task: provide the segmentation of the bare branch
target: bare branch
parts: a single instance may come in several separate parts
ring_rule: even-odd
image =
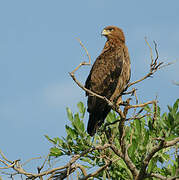
[[[179,179],[179,176],[171,177],[165,177],[159,174],[152,173],[147,176],[148,177],[153,177],[157,178],[161,180],[177,180],[178,177]]]
[[[133,105],[127,106],[128,109],[134,108],[143,107],[149,104],[155,104],[156,102],[154,99],[153,101],[149,101],[145,103],[141,104]]]
[[[42,159],[42,157],[33,157],[35,158],[31,158],[26,161],[21,165],[24,166],[29,163],[29,162],[33,160]]]
[[[159,54],[157,48],[157,44],[154,40],[155,51],[156,55],[155,61],[153,57],[153,52],[151,47],[148,42],[146,38],[145,39],[145,40],[150,50],[151,62],[150,66],[150,70],[149,73],[142,78],[133,82],[129,83],[127,87],[128,88],[133,85],[138,83],[146,79],[147,78],[151,77],[156,71],[162,68],[170,65],[174,63],[175,62],[171,62],[163,65],[162,66],[163,62],[158,62]]]
[[[154,43],[156,55],[156,58],[153,64],[152,62],[151,65],[157,66],[155,65],[157,65],[157,61],[159,57],[158,51],[157,48],[157,43],[154,41],[153,40]]]
[[[38,171],[40,172],[37,174],[32,173],[28,172],[25,171],[19,163],[19,160],[14,161],[14,162],[7,159],[3,153],[1,151],[1,155],[6,159],[5,161],[1,160],[0,161],[6,165],[6,167],[2,167],[1,169],[5,169],[12,168],[19,174],[22,174],[26,176],[27,178],[32,179],[41,178],[41,180],[43,176],[52,175],[49,177],[53,177],[54,175],[55,174],[60,173],[62,174],[58,176],[61,176],[66,177],[73,172],[78,168],[81,169],[81,170],[86,177],[87,174],[84,168],[78,164],[74,165],[75,162],[81,157],[85,155],[90,152],[94,151],[95,150],[103,150],[110,147],[110,144],[104,144],[103,146],[101,145],[96,146],[88,149],[84,151],[80,154],[78,154],[72,157],[71,159],[66,165],[58,167],[48,170],[42,172]],[[9,164],[8,163],[8,162],[13,162]],[[66,174],[63,173],[67,172],[66,173]],[[43,164],[42,167],[44,166]],[[62,170],[64,171],[59,171]]]
[[[91,58],[86,48],[83,44],[79,38],[77,38],[77,39],[82,47],[85,51],[88,57],[89,61],[90,62],[83,62],[78,65],[70,74],[70,75],[75,73],[81,66],[86,65],[91,65]]]
[[[12,164],[13,162],[7,159],[5,155],[3,154],[1,150],[0,149],[0,154],[5,161],[7,161],[7,162]]]
[[[83,44],[79,38],[77,38],[77,39],[82,47],[85,51],[88,57],[89,61],[89,66],[91,63],[91,57],[86,48]]]
[[[152,65],[154,61],[153,56],[153,51],[149,43],[148,42],[147,37],[144,38],[146,43],[150,50],[151,63]]]
[[[174,145],[179,142],[179,137],[176,138],[170,141],[165,142],[165,144],[163,148],[166,148]]]
[[[48,154],[43,163],[41,167],[37,167],[38,172],[39,174],[44,167],[49,157],[49,154]]]
[[[69,73],[72,78],[80,88],[81,88],[88,93],[99,98],[104,100],[105,101],[111,106],[113,106],[113,103],[109,101],[106,97],[102,96],[99,95],[94,92],[93,92],[90,90],[84,87],[75,77],[73,73],[73,71],[70,73]]]
[[[79,179],[82,180],[86,180],[91,177],[95,177],[97,175],[102,171],[107,168],[110,164],[112,162],[108,162],[107,164],[99,168],[99,169],[92,173],[82,178]]]
[[[174,60],[176,61],[172,61],[165,64],[159,67],[159,69],[161,69],[173,64],[177,62],[179,60]]]
[[[76,169],[80,169],[84,176],[87,176],[87,173],[85,169],[82,165],[79,164],[75,164],[73,165],[69,168],[66,169],[62,171],[57,171],[53,173],[55,174],[53,174],[49,177],[49,180],[50,180],[50,178],[53,178],[55,180],[61,180],[67,178],[68,178],[69,174],[73,173]]]
[[[0,163],[1,162],[5,165],[7,166],[3,167],[0,167],[0,169],[8,169],[13,167],[16,163],[17,162],[15,162],[9,165],[7,162],[0,159]]]
[[[87,173],[86,170],[83,166],[79,164],[75,164],[76,168],[79,168],[85,177],[86,175],[87,177]]]

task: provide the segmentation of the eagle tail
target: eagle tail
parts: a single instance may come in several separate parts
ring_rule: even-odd
[[[94,112],[89,114],[89,119],[87,127],[87,131],[90,136],[94,136],[94,135],[98,129],[102,124],[107,116],[111,109],[109,106],[105,108],[103,112],[99,114],[100,113],[96,113]]]
[[[87,131],[90,136],[93,136],[96,132],[97,128],[98,129],[97,125],[98,127],[98,121],[99,121],[98,117],[96,117],[94,113],[90,113],[89,115],[89,119],[87,127]]]

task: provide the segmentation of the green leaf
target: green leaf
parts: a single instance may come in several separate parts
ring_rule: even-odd
[[[175,176],[176,174],[176,166],[174,164],[171,168],[172,170],[171,176]]]
[[[84,118],[85,112],[86,110],[83,103],[81,102],[80,101],[77,105],[78,108],[80,113],[82,114],[82,117],[80,118]]]
[[[153,125],[151,121],[150,120],[149,118],[148,124],[149,130],[152,131],[153,131]]]
[[[64,155],[63,154],[63,152],[59,149],[55,147],[52,147],[50,150],[50,156],[55,156],[56,157]]]
[[[174,123],[174,118],[170,112],[168,115],[168,121],[167,122],[169,123],[167,123],[170,129],[173,125]]]
[[[48,135],[44,135],[47,140],[50,141],[50,139]]]
[[[73,115],[70,109],[67,107],[66,109],[68,118],[72,123],[73,120]]]
[[[179,111],[176,115],[175,120],[177,125],[179,122]]]
[[[177,138],[177,136],[173,134],[170,135],[170,136],[166,138],[166,141],[170,141],[174,139],[175,138]]]
[[[160,113],[161,111],[159,106],[157,106],[157,115],[160,116]]]
[[[73,123],[72,123],[77,132],[81,135],[83,135],[85,130],[84,124],[83,121],[80,120],[79,115],[77,112],[74,117],[74,119]]]
[[[170,112],[172,111],[172,107],[168,105],[169,106],[167,106]]]
[[[85,127],[83,121],[80,121],[79,127],[81,131],[81,132],[85,132]]]
[[[50,136],[47,135],[43,135],[47,138],[48,141],[56,145],[57,143],[56,139],[52,139],[48,137]]]
[[[80,125],[80,120],[79,115],[77,112],[74,117],[74,122],[76,127],[78,127],[79,123]]]
[[[136,127],[137,131],[137,132],[140,136],[141,132],[141,123],[139,119],[136,119],[135,122]]]
[[[127,173],[130,177],[130,179],[133,179],[133,175],[132,175],[130,170],[128,168],[124,161],[121,159],[118,161],[119,166],[123,168],[127,171]]]
[[[57,141],[59,146],[62,146],[64,142],[63,141],[63,140],[58,137],[57,136]]]
[[[163,113],[162,117],[161,117],[164,122],[167,118],[167,113],[165,113],[167,112]]]
[[[157,157],[155,157],[151,159],[149,163],[147,171],[148,171],[148,173],[152,172],[152,170],[156,167]]]
[[[106,180],[106,173],[107,172],[103,171],[103,180]]]
[[[179,99],[177,99],[173,106],[173,111],[176,115],[176,113],[178,109]]]
[[[151,112],[151,107],[150,109],[149,105],[146,105],[144,108],[145,111],[150,112]]]
[[[76,139],[77,135],[78,134],[74,131],[76,130],[74,130],[70,127],[67,125],[65,126],[67,134],[67,135],[74,139]]]
[[[132,157],[130,158],[134,160],[136,156],[136,154],[134,153],[137,149],[138,144],[137,143],[136,139],[133,139],[132,141],[132,145],[130,146],[128,152],[129,152],[129,156]]]
[[[145,136],[143,144],[145,146],[148,144],[149,140],[149,131],[147,129],[145,132]]]
[[[106,120],[108,123],[114,122],[116,119],[117,121],[116,116],[116,115],[114,111],[110,111],[112,112],[109,112],[107,117]]]

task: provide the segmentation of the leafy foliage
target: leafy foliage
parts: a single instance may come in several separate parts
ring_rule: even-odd
[[[79,163],[89,170],[95,167],[96,168],[104,166],[109,158],[112,163],[105,169],[96,175],[96,178],[101,179],[105,179],[107,178],[124,180],[133,179],[132,173],[122,158],[118,156],[109,148],[99,150],[94,149],[98,145],[103,146],[108,143],[108,140],[105,133],[105,128],[109,132],[114,145],[120,150],[121,148],[119,140],[120,134],[118,127],[120,117],[113,111],[109,113],[104,124],[93,138],[88,135],[85,129],[84,122],[84,118],[86,110],[83,103],[79,102],[77,106],[80,112],[73,114],[69,108],[66,109],[68,118],[71,123],[71,126],[65,126],[67,136],[64,138],[50,138],[46,135],[45,137],[54,145],[50,150],[50,157],[61,158],[66,155],[71,156],[79,154],[80,156]],[[125,141],[128,148],[128,154],[130,158],[139,171],[142,167],[144,158],[150,153],[153,148],[161,143],[161,140],[170,141],[179,136],[179,98],[172,107],[168,106],[169,112],[161,114],[159,106],[157,107],[155,119],[153,116],[155,107],[145,106],[143,113],[148,115],[142,118],[135,118],[135,119],[125,123]],[[178,144],[173,147],[163,148],[154,154],[149,163],[147,169],[147,174],[156,173],[166,177],[179,175],[177,171],[179,166],[178,161],[178,154],[177,156]],[[155,179],[157,178],[151,177],[150,179]],[[80,177],[84,177],[82,173]],[[94,147],[93,150],[89,149]]]

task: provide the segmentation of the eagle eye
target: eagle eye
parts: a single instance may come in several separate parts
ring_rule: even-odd
[[[111,31],[115,30],[112,28],[107,29],[110,31]]]

